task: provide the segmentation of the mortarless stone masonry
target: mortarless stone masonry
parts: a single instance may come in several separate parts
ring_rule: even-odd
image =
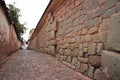
[[[100,80],[106,80],[111,78],[111,80],[119,80],[118,71],[113,69],[111,71],[110,67],[111,69],[113,63],[116,64],[120,65],[120,62],[115,62],[117,61],[111,62],[110,63],[109,58],[112,57],[111,54],[116,54],[120,56],[120,44],[119,40],[120,30],[119,32],[120,26],[120,11],[119,13],[120,5],[119,7],[120,0],[52,0],[48,6],[36,28],[30,40],[29,49],[34,49],[43,52],[47,53],[54,56],[64,64],[67,66],[80,72],[86,76],[93,79]],[[117,56],[113,56],[114,61],[115,60],[119,59],[118,58]],[[110,66],[106,65],[106,60],[109,65]],[[104,77],[101,77],[105,74],[105,75],[108,75]],[[120,70],[120,67],[117,67],[118,70]],[[105,52],[102,50],[105,50],[109,52]],[[115,52],[119,52],[118,53],[113,53]],[[103,57],[100,56],[102,55]]]

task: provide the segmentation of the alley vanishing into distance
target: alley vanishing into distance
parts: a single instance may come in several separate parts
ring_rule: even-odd
[[[75,72],[70,69],[66,67],[60,63],[54,58],[48,55],[40,53],[35,51],[27,50],[22,50],[18,51],[13,54],[9,57],[7,58],[9,59],[0,69],[0,80],[90,80],[88,79],[81,74],[77,72]]]

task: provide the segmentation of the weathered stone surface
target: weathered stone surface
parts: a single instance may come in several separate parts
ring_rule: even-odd
[[[81,50],[79,50],[78,56],[83,56],[83,51]]]
[[[50,39],[55,39],[55,31],[51,31],[50,34],[49,38],[50,36]]]
[[[100,69],[96,69],[94,75],[94,79],[97,80],[102,80],[102,73],[103,73]]]
[[[80,22],[79,17],[73,21],[73,26],[75,26],[79,25],[79,20]]]
[[[69,44],[64,44],[63,47],[65,49],[67,49],[69,46]]]
[[[60,61],[66,61],[66,56],[62,55],[60,57]]]
[[[87,48],[89,44],[88,43],[88,42],[84,43],[83,42],[83,47],[86,47]]]
[[[97,1],[95,1],[93,0],[91,4],[88,9],[89,11],[95,9],[99,6],[99,2]]]
[[[81,32],[81,35],[83,35],[87,34],[88,30],[88,28],[83,28]]]
[[[52,46],[56,45],[56,40],[51,40],[49,43],[49,45],[53,45]]]
[[[102,52],[104,45],[103,47],[103,43],[98,43],[97,46],[97,51],[96,49],[97,55],[101,55],[101,50]]]
[[[89,44],[88,53],[89,54],[96,54],[96,44]]]
[[[106,74],[106,77],[110,78],[107,80],[120,80],[120,75],[119,77],[120,73],[120,54],[115,52],[107,51],[103,50],[105,51],[102,51],[102,69],[104,73],[105,76]],[[104,80],[104,79],[103,78],[103,80]]]
[[[74,48],[78,48],[79,46],[79,44],[78,43],[74,43]]]
[[[74,43],[75,42],[75,38],[71,38],[71,42]]]
[[[105,18],[110,18],[111,16],[111,15],[115,14],[115,10],[116,12],[115,7],[114,7],[110,9],[102,16],[103,20]]]
[[[82,44],[79,44],[79,49],[81,50],[83,48]]]
[[[69,56],[71,51],[68,49],[66,49],[64,55],[68,56],[68,54]]]
[[[91,35],[93,43],[94,42],[100,42],[100,34],[98,32],[97,34],[93,34]]]
[[[91,35],[88,35],[84,36],[84,42],[89,42],[91,39]]]
[[[85,15],[81,15],[83,16],[80,16],[80,22],[78,23],[82,24],[86,19],[86,16]]]
[[[60,54],[56,54],[56,59],[59,60],[60,58]]]
[[[92,27],[89,29],[89,33],[92,34],[97,33],[99,28],[97,27]]]
[[[79,53],[79,49],[74,49],[73,54],[72,52],[72,56],[76,57],[76,55],[77,57]]]
[[[77,35],[76,40],[77,43],[80,42],[81,37],[79,35],[78,37]]]
[[[120,51],[120,44],[119,40],[120,42],[120,37],[118,37],[120,33],[120,12],[119,14],[112,16],[111,20],[110,31],[108,35],[107,41],[106,44],[106,49],[113,50]]]
[[[86,18],[87,20],[91,19],[93,15],[92,16],[92,12],[91,14],[90,12],[86,14]]]
[[[91,39],[91,35],[86,35],[81,37],[81,42],[89,42]]]
[[[93,78],[93,73],[94,75],[93,70],[94,72],[94,67],[92,66],[90,66],[88,72],[88,76],[91,78]]]
[[[101,56],[89,56],[88,60],[91,64],[97,68],[101,67]]]
[[[108,32],[101,32],[99,37],[101,42],[106,42],[106,41],[108,37]]]
[[[55,56],[56,52],[55,54],[55,47],[53,46],[48,46],[50,47],[50,51],[53,56]]]
[[[117,10],[117,12],[120,12],[120,1],[119,1],[116,6]]]
[[[60,54],[64,54],[66,52],[62,49],[60,49],[59,52]]]
[[[66,61],[70,63],[71,63],[72,59],[72,57],[70,56],[68,56]]]
[[[88,48],[86,47],[84,47],[83,50],[83,52],[88,52]]]
[[[87,74],[88,70],[88,65],[83,63],[82,63],[80,68],[80,72],[84,74]]]
[[[78,57],[78,60],[83,63],[88,63],[88,58]]]
[[[80,61],[77,60],[77,61],[75,65],[77,69],[79,69],[81,64]]]
[[[115,2],[118,0],[110,0],[106,1],[103,5],[104,10],[108,9],[115,5]]]
[[[88,23],[88,27],[92,27],[96,26],[101,23],[102,19],[99,17],[97,17],[93,19],[90,19]]]
[[[101,5],[103,3],[107,0],[98,0]]]
[[[95,12],[95,16],[99,16],[103,14],[104,12],[105,11],[101,8],[97,9]],[[104,0],[100,0],[102,1]]]
[[[74,45],[72,44],[71,43],[69,49],[72,50],[74,50]]]
[[[110,19],[104,19],[101,25],[100,24],[101,28],[101,31],[108,31],[110,27]]]
[[[73,58],[71,64],[74,65],[76,64],[77,60],[77,58]]]

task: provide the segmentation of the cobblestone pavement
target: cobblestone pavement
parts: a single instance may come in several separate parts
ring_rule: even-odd
[[[75,72],[58,62],[56,59],[51,57],[51,56],[44,54],[34,51],[28,50],[23,50],[19,51],[10,56],[8,61],[1,67],[0,72],[0,80],[90,80],[88,79],[79,73],[77,72]]]

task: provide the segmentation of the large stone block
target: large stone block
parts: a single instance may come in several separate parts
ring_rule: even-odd
[[[96,44],[89,44],[88,54],[96,54]]]
[[[88,30],[88,28],[83,28],[81,32],[81,35],[83,35],[87,34]]]
[[[70,63],[71,63],[72,59],[72,57],[70,56],[68,56],[66,61]]]
[[[64,44],[63,47],[65,49],[67,49],[69,46],[69,44]]]
[[[80,72],[84,74],[86,73],[87,75],[88,69],[88,65],[83,63],[82,63],[80,68]]]
[[[77,63],[77,58],[73,58],[71,64],[74,65]]]
[[[88,76],[91,78],[93,78],[94,71],[94,67],[92,66],[90,66],[88,72]]]
[[[49,42],[50,43],[46,45],[52,45],[52,46],[56,45],[56,40],[52,40]]]
[[[118,0],[107,0],[103,5],[104,10],[108,9],[115,5],[115,2]],[[102,1],[103,0],[101,0],[101,1]]]
[[[102,80],[102,73],[103,73],[100,69],[96,69],[94,73],[94,79],[97,80]]]
[[[104,48],[103,43],[98,43],[97,46],[97,51],[96,49],[97,55],[101,55],[101,52]]]
[[[92,41],[95,42],[100,42],[100,34],[99,33],[91,35]]]
[[[109,19],[104,19],[101,25],[100,24],[101,28],[101,31],[108,31],[110,27],[110,19],[108,18]]]
[[[112,16],[111,20],[110,24],[111,22],[110,27],[110,29],[107,40],[106,45],[106,49],[111,50],[113,50],[120,51],[120,36],[119,38],[120,34],[120,12],[119,14],[115,14],[117,15]]]
[[[101,67],[101,57],[99,56],[89,56],[88,60],[89,62],[90,63],[97,68]]]
[[[101,8],[98,8],[95,12],[95,16],[99,16],[103,14],[104,12],[105,11]],[[102,1],[103,0],[101,0],[101,1]]]
[[[100,41],[106,43],[107,38],[108,36],[108,32],[101,32],[99,37]]]
[[[49,38],[50,36],[50,39],[55,39],[55,31],[51,31],[50,34]]]
[[[115,9],[117,8],[114,7],[110,9],[102,16],[103,20],[105,18],[110,18],[112,14],[113,15],[114,14],[116,10]]]
[[[102,79],[104,80],[107,80],[107,79],[108,78],[108,80],[115,80],[120,80],[120,54],[115,52],[107,51],[103,50],[102,53],[102,70],[104,73],[104,75],[102,75],[108,77],[107,78],[105,79],[105,77]]]
[[[92,10],[97,8],[99,6],[99,2],[94,0],[93,0],[91,4],[88,9],[88,10]]]
[[[97,27],[91,27],[89,30],[89,32],[90,34],[97,33],[99,28]]]
[[[83,63],[88,63],[88,58],[80,57],[78,57],[78,60]]]
[[[56,53],[55,52],[55,47],[54,46],[50,46],[50,52],[54,57]]]
[[[97,18],[91,19],[88,21],[88,27],[92,27],[96,26],[102,22],[102,19],[99,17],[95,17]]]
[[[120,12],[120,1],[119,1],[116,6],[117,10],[117,12]]]

